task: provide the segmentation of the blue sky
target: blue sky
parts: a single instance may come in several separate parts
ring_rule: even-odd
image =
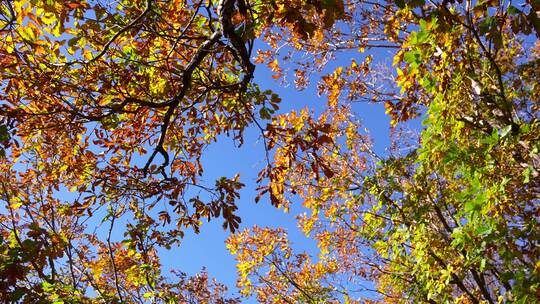
[[[240,229],[248,228],[254,225],[286,228],[294,247],[313,253],[317,250],[315,244],[304,236],[296,227],[295,216],[303,211],[299,201],[293,205],[289,213],[271,206],[268,197],[264,197],[258,204],[254,203],[257,174],[264,165],[264,149],[258,128],[252,127],[246,131],[244,145],[239,148],[234,145],[232,139],[224,137],[207,150],[203,159],[205,170],[204,180],[209,183],[222,176],[232,176],[240,172],[241,181],[247,185],[241,192],[241,197],[238,202],[239,214],[242,219]],[[198,235],[188,230],[180,247],[162,251],[161,258],[165,270],[176,269],[192,274],[198,273],[205,266],[210,276],[227,285],[232,294],[236,293],[235,283],[236,273],[234,257],[229,254],[224,243],[230,232],[223,230],[219,219],[204,225]],[[320,110],[327,100],[325,96],[316,96],[316,81],[312,81],[309,87],[302,91],[297,91],[292,84],[285,87],[271,77],[272,73],[266,66],[257,65],[254,81],[260,85],[262,89],[270,89],[279,94],[283,101],[280,112],[307,107],[316,111]],[[390,128],[389,119],[382,104],[357,103],[352,107],[374,139],[377,152],[383,154],[389,143]],[[358,61],[364,56],[356,52],[344,53],[321,73],[329,72],[339,65],[348,65],[353,57]],[[375,60],[390,61],[393,56],[387,49],[378,52]]]

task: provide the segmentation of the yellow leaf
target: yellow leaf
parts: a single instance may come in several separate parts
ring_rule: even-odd
[[[45,24],[50,26],[51,25],[57,21],[57,19],[54,13],[50,12],[46,12],[41,18],[42,22]]]
[[[20,31],[19,32],[20,35],[23,39],[31,41],[34,41],[36,37],[34,32],[33,31],[30,27],[21,27]]]
[[[6,35],[4,39],[5,39],[6,42],[5,47],[8,54],[9,54],[13,53],[14,49],[13,45],[12,41],[13,42],[12,36],[8,35]]]

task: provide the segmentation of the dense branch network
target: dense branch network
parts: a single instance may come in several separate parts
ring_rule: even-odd
[[[235,54],[245,73],[241,82],[234,85],[241,95],[246,89],[248,84],[253,77],[254,67],[250,60],[249,53],[243,40],[235,31],[236,30],[232,22],[232,18],[235,11],[235,2],[240,7],[245,7],[243,0],[220,0],[218,7],[218,11],[221,28],[213,32],[211,36],[201,44],[195,54],[182,72],[182,83],[180,92],[166,105],[167,110],[164,116],[161,128],[161,133],[155,150],[150,157],[143,170],[145,174],[157,153],[161,153],[165,161],[161,166],[162,169],[169,164],[169,157],[163,146],[165,140],[168,127],[172,117],[192,84],[192,74],[210,52],[213,47],[224,37],[228,39],[232,45]],[[248,18],[247,12],[243,11],[244,17]]]

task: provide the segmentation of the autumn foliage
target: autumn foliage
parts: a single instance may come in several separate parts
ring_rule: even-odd
[[[10,303],[236,303],[256,300],[262,303],[531,303],[540,302],[540,3],[536,0],[514,3],[510,1],[336,0],[169,0],[71,1],[4,0],[0,4],[0,301]],[[317,253],[297,250],[283,228],[254,227],[238,231],[241,220],[236,213],[240,189],[245,186],[239,175],[219,178],[213,183],[202,182],[204,149],[226,135],[242,145],[247,128],[259,130],[267,158],[259,172],[257,202],[288,210],[295,203],[307,210],[297,217],[299,229],[317,244]],[[231,234],[226,245],[237,260],[239,296],[234,295],[204,272],[190,278],[179,270],[172,275],[163,271],[158,249],[178,246],[186,231],[204,229],[204,221],[219,220]],[[267,65],[277,83],[289,81],[300,90],[313,85],[326,101],[321,111],[302,109],[279,113],[281,98],[271,90],[261,90],[253,76],[257,65]],[[392,132],[391,146],[383,153],[377,151],[354,106],[361,101],[385,108]],[[409,131],[410,121],[422,121],[422,126]],[[347,62],[335,59],[344,54],[348,56]]]

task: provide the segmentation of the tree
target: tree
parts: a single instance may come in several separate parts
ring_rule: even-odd
[[[242,143],[244,130],[251,125],[260,129],[269,157],[267,167],[260,173],[260,198],[267,194],[272,204],[286,209],[295,196],[312,212],[300,218],[301,229],[319,243],[319,257],[293,252],[284,230],[259,228],[232,235],[227,245],[238,258],[239,282],[245,296],[255,292],[260,302],[339,302],[343,301],[426,302],[532,302],[539,297],[538,200],[539,195],[538,112],[540,46],[532,34],[539,35],[539,4],[533,0],[520,7],[494,1],[460,2],[322,0],[118,1],[1,1],[1,123],[0,127],[2,188],[0,289],[2,301],[39,302],[200,302],[235,303],[240,299],[227,299],[224,286],[213,282],[203,273],[190,279],[180,272],[175,281],[161,274],[157,248],[175,246],[188,228],[198,231],[203,221],[222,217],[224,229],[235,232],[240,223],[235,202],[243,185],[238,176],[219,178],[213,186],[201,183],[203,149],[224,134]],[[318,81],[319,93],[329,97],[325,111],[317,118],[306,109],[276,116],[281,99],[271,91],[263,91],[253,82],[254,64],[266,63],[278,80],[294,68],[295,84],[302,89],[340,52],[363,52],[349,66],[339,67]],[[383,102],[395,128],[395,153],[377,156],[353,115],[353,101]],[[375,49],[395,49],[394,72],[374,67]],[[399,129],[403,123],[426,113],[420,142]],[[255,36],[270,44],[271,50],[254,50]],[[308,53],[309,57],[294,57],[298,51]],[[58,197],[69,190],[71,198]],[[113,236],[124,233],[122,242]]]
[[[2,95],[1,99],[3,156],[1,160],[2,211],[2,300],[32,302],[38,299],[69,302],[90,301],[90,294],[95,294],[95,299],[107,302],[134,302],[161,298],[173,288],[192,292],[194,298],[210,298],[212,291],[206,291],[207,280],[182,278],[177,285],[171,285],[161,276],[157,246],[169,247],[178,242],[186,228],[198,229],[204,219],[223,217],[223,227],[235,231],[240,220],[235,214],[235,200],[242,185],[236,177],[218,179],[214,185],[202,185],[197,178],[204,172],[200,160],[203,149],[221,134],[229,134],[241,143],[243,129],[254,121],[256,111],[268,105],[276,106],[277,100],[270,92],[261,92],[251,81],[254,69],[249,57],[253,47],[254,13],[243,1],[141,1],[112,2],[86,1],[2,1],[1,45]],[[203,190],[202,196],[192,195],[194,187]],[[161,209],[159,202],[166,202],[172,211]],[[58,194],[68,191],[74,194],[68,199]],[[122,242],[111,236],[125,233]],[[136,158],[146,158],[142,166]]]
[[[342,29],[354,29],[375,19],[383,20],[355,41],[371,41],[380,37],[396,46],[394,82],[401,92],[376,92],[368,77],[370,56],[360,65],[353,61],[349,67],[340,67],[322,79],[320,87],[328,95],[328,110],[318,117],[310,117],[309,112],[292,113],[276,117],[268,128],[269,140],[275,147],[274,162],[264,173],[270,185],[261,191],[269,192],[274,204],[286,208],[297,199],[310,211],[298,217],[298,226],[316,241],[320,250],[318,256],[310,257],[304,252],[294,252],[283,230],[256,228],[231,236],[227,245],[238,260],[239,284],[244,294],[256,296],[262,303],[361,303],[365,302],[474,303],[536,303],[540,297],[540,284],[538,234],[539,229],[538,84],[538,38],[538,4],[531,2],[520,8],[496,1],[466,1],[373,3],[362,1],[349,9],[335,39],[353,36],[355,32],[344,33]],[[383,102],[396,128],[392,150],[386,155],[377,155],[357,122],[351,120],[349,100],[357,100],[357,96]],[[424,128],[418,139],[410,135],[400,124],[423,113]],[[329,46],[358,47],[349,41],[327,42]],[[308,52],[319,51],[303,47]]]

